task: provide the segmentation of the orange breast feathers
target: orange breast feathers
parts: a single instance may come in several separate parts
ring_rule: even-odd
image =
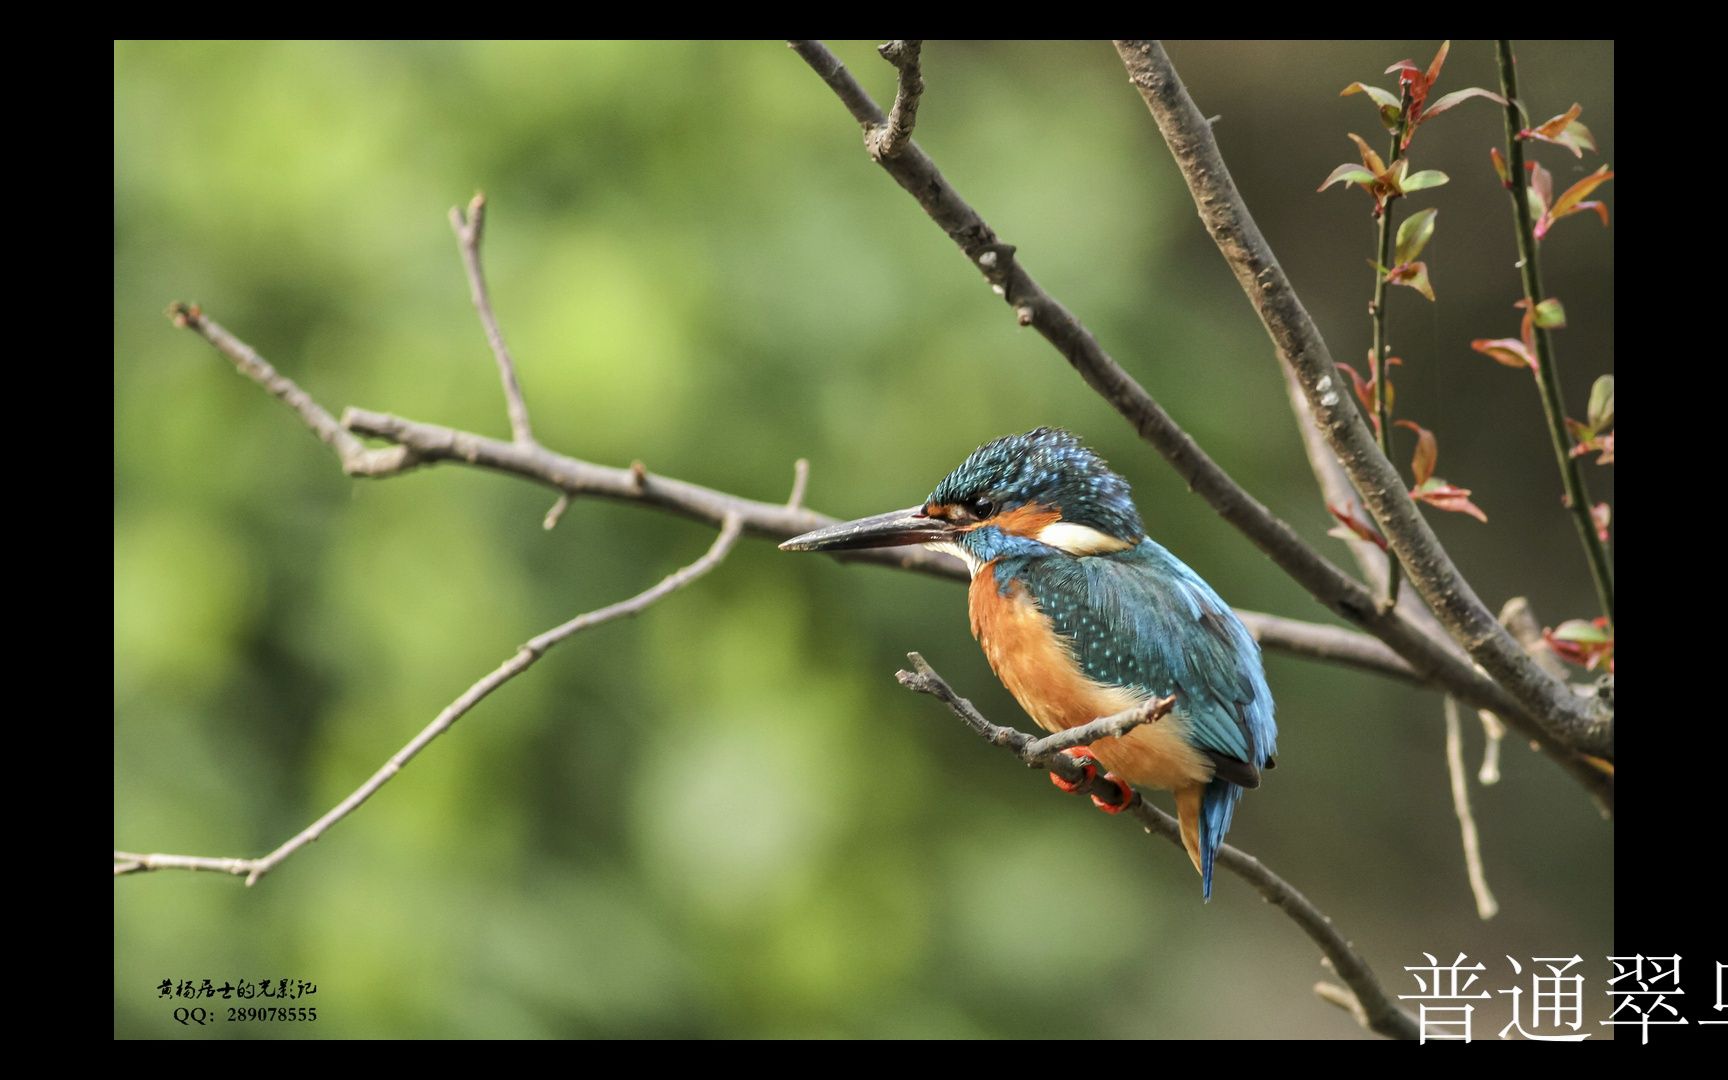
[[[1035,722],[1049,733],[1064,730],[1124,710],[1146,699],[1147,695],[1132,689],[1100,685],[1083,674],[1073,652],[1072,643],[1056,633],[1052,623],[1021,583],[1011,583],[1007,596],[1001,595],[993,563],[983,566],[972,579],[970,590],[971,627],[995,673]],[[1122,738],[1103,739],[1091,744],[1092,753],[1110,770],[1129,782],[1166,790],[1182,790],[1210,781],[1213,771],[1212,763],[1189,743],[1179,700],[1176,711],[1160,720],[1135,729]]]

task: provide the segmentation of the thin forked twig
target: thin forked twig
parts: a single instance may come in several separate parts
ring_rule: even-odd
[[[1498,904],[1488,885],[1480,849],[1479,834],[1471,806],[1468,789],[1469,777],[1463,754],[1462,727],[1458,703],[1448,695],[1444,702],[1446,758],[1453,806],[1460,825],[1460,832],[1468,879],[1480,919],[1487,921],[1498,913]]]
[[[809,472],[809,463],[807,459],[799,458],[794,462],[794,484],[785,506],[790,510],[796,511],[802,509],[808,484]]]
[[[263,388],[297,414],[314,435],[336,452],[346,475],[380,477],[398,474],[418,464],[415,453],[404,445],[369,450],[347,426],[339,422],[308,393],[270,364],[250,346],[204,315],[200,306],[177,301],[169,305],[166,313],[175,326],[194,331],[231,360],[239,372]]]
[[[370,798],[422,750],[491,693],[532,666],[550,649],[583,630],[638,613],[658,600],[700,578],[723,560],[742,532],[742,523],[736,516],[728,517],[705,555],[628,600],[577,616],[529,640],[508,660],[468,688],[357,789],[306,828],[263,857],[252,859],[114,852],[114,875],[169,869],[208,871],[244,876],[249,887],[303,847],[317,839]]]
[[[872,156],[879,159],[896,157],[910,139],[915,127],[917,111],[924,89],[921,67],[921,40],[892,40],[879,47],[878,52],[898,70],[899,78],[896,96],[885,122],[870,134],[869,149]]]
[[[1113,807],[1121,802],[1121,789],[1094,772],[1090,773],[1063,751],[1088,745],[1101,739],[1119,737],[1141,725],[1163,719],[1175,704],[1175,697],[1152,699],[1107,717],[1040,738],[991,722],[969,701],[953,690],[917,652],[907,654],[915,670],[896,672],[896,678],[906,688],[938,698],[986,742],[1012,750],[1028,767],[1050,770],[1078,793],[1094,796]]]
[[[484,193],[476,193],[470,203],[465,217],[460,207],[452,207],[449,213],[450,224],[456,235],[473,302],[497,362],[514,440],[523,445],[535,445],[528,412],[512,358],[491,305],[481,261],[480,249],[484,230],[486,202]]]
[[[1264,899],[1285,911],[1320,948],[1334,971],[1348,985],[1348,990],[1327,982],[1314,987],[1321,997],[1350,1011],[1365,1028],[1390,1038],[1415,1039],[1419,1031],[1415,1020],[1388,995],[1365,960],[1325,915],[1307,897],[1252,856],[1226,843],[1219,850],[1216,863],[1249,882]],[[915,671],[898,671],[897,679],[908,688],[941,699],[971,729],[992,744],[1007,747],[1030,764],[1059,773],[1066,782],[1085,782],[1086,774],[1072,759],[1058,752],[1029,759],[1029,749],[1051,742],[991,722],[958,693],[916,652],[907,655]],[[1148,830],[1182,848],[1179,823],[1173,817],[1136,795],[1126,810]],[[1108,725],[1103,731],[1125,730],[1167,712],[1175,699],[1168,698],[1086,726]],[[1084,791],[1114,805],[1120,799],[1114,786],[1097,776]]]
[[[1034,740],[1022,749],[1021,756],[1030,765],[1044,767],[1051,758],[1071,749],[1086,746],[1106,738],[1117,738],[1142,725],[1160,720],[1169,714],[1177,699],[1173,696],[1155,698],[1106,717]]]

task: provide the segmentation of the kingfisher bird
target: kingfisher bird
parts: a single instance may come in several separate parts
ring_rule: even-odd
[[[1045,427],[978,446],[919,506],[811,531],[779,545],[789,551],[825,551],[920,544],[959,556],[970,570],[970,625],[996,675],[1040,728],[1053,733],[1123,711],[1151,698],[1175,695],[1177,704],[1164,718],[1092,744],[1076,756],[1096,758],[1123,792],[1121,804],[1098,806],[1113,813],[1127,806],[1133,794],[1123,781],[1173,792],[1183,844],[1202,879],[1203,897],[1210,900],[1214,861],[1243,790],[1260,786],[1262,770],[1272,767],[1277,725],[1258,644],[1217,592],[1177,557],[1147,536],[1126,481],[1068,431]]]

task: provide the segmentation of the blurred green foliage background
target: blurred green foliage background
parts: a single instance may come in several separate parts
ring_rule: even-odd
[[[551,496],[522,482],[450,467],[355,483],[289,413],[160,313],[174,298],[197,302],[336,412],[350,404],[508,437],[503,403],[444,215],[479,187],[490,197],[486,264],[540,439],[555,450],[772,500],[786,497],[795,457],[811,460],[810,506],[848,517],[914,502],[980,441],[1046,423],[1079,431],[1131,479],[1150,529],[1238,605],[1320,621],[1329,616],[1218,518],[1006,307],[913,202],[863,154],[857,128],[823,84],[779,42],[749,43],[117,44],[115,54],[115,847],[236,856],[264,853],[343,797],[451,699],[540,629],[636,592],[706,548],[709,528],[634,507],[579,501],[553,533],[540,527]],[[1307,937],[1228,874],[1208,906],[1182,853],[1051,789],[891,677],[915,648],[996,720],[1030,727],[970,641],[962,589],[948,582],[782,553],[747,539],[715,574],[633,620],[581,635],[477,709],[354,816],[250,890],[223,876],[160,873],[115,881],[115,1034],[177,1037],[160,980],[302,977],[318,983],[316,1025],[221,1024],[201,1036],[987,1036],[1360,1037],[1353,1021],[1309,992],[1326,973]],[[1271,347],[1202,229],[1152,123],[1107,43],[928,44],[917,140],[1031,269],[1241,482],[1342,562],[1293,428]],[[1473,790],[1500,918],[1475,919],[1448,794],[1438,697],[1339,669],[1269,655],[1281,729],[1279,771],[1246,800],[1231,839],[1286,875],[1340,924],[1397,994],[1416,990],[1402,966],[1469,952],[1497,989],[1517,984],[1502,958],[1582,954],[1597,979],[1611,946],[1613,831],[1561,770],[1510,741],[1501,785]],[[1473,490],[1491,522],[1429,514],[1488,604],[1523,593],[1547,623],[1595,613],[1529,379],[1469,351],[1470,338],[1516,335],[1518,286],[1508,207],[1487,160],[1502,131],[1497,108],[1475,101],[1421,129],[1412,153],[1453,180],[1411,204],[1441,208],[1428,260],[1440,303],[1395,289],[1390,314],[1401,412],[1438,433],[1440,475]],[[1362,192],[1313,189],[1353,149],[1346,131],[1384,142],[1370,103],[1337,91],[1406,55],[1426,64],[1437,42],[1172,43],[1171,50],[1270,241],[1341,360],[1365,355],[1374,230]],[[1612,359],[1612,235],[1587,215],[1559,226],[1543,247],[1547,281],[1572,318],[1558,339],[1572,414]],[[1520,47],[1522,85],[1539,120],[1576,102],[1613,163],[1612,46],[1532,43]],[[1437,91],[1495,83],[1490,44],[1458,42]],[[833,46],[884,103],[893,74],[866,43]],[[1537,147],[1561,188],[1600,162]],[[1609,469],[1589,468],[1598,496],[1611,497]]]

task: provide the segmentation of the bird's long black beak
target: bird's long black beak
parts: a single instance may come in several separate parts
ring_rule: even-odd
[[[792,538],[779,545],[783,551],[830,551],[910,545],[946,539],[958,531],[954,525],[944,520],[927,516],[924,512],[924,504],[913,507],[862,519],[837,524]]]

